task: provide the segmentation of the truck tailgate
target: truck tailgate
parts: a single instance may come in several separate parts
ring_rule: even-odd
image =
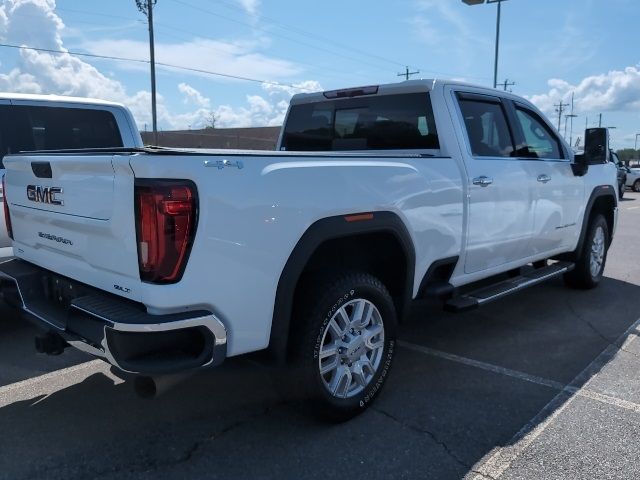
[[[42,267],[108,291],[135,299],[139,276],[134,213],[134,177],[129,165],[129,156],[108,154],[86,155],[38,155],[7,156],[4,162],[7,169],[5,184],[5,197],[8,202],[14,238],[14,255]]]

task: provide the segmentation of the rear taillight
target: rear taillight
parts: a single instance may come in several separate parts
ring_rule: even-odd
[[[174,283],[179,281],[185,268],[194,236],[197,219],[197,192],[193,182],[182,180],[145,180],[135,180],[135,201],[139,267],[141,280],[156,283]]]
[[[10,214],[8,206],[8,199],[6,194],[5,175],[3,175],[2,180],[2,186],[3,204],[5,220],[6,229],[9,237],[13,240],[13,234]]]

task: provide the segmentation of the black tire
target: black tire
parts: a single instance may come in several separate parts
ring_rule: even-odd
[[[640,179],[639,179],[634,182],[633,187],[634,192],[640,192]]]
[[[605,218],[602,214],[595,214],[591,219],[581,251],[577,253],[577,257],[574,270],[564,275],[565,283],[572,288],[589,289],[596,287],[600,282],[604,271],[610,239],[608,225]],[[596,236],[600,228],[604,236],[603,243],[604,249],[601,258],[598,271],[594,273],[591,268],[592,252],[594,245]]]
[[[381,281],[371,275],[363,273],[342,273],[323,279],[306,279],[305,293],[301,295],[294,312],[294,326],[290,337],[292,370],[296,372],[292,378],[296,381],[299,393],[311,401],[312,412],[324,419],[338,422],[347,420],[364,411],[376,398],[388,376],[396,348],[395,341],[397,325],[396,311],[391,296]],[[321,362],[320,357],[321,348],[330,346],[327,342],[336,331],[328,326],[336,314],[340,316],[339,309],[351,316],[349,309],[362,304],[370,311],[377,311],[379,315],[372,313],[371,318],[381,319],[383,335],[383,342],[379,334],[370,339],[384,345],[376,350],[375,358],[379,360],[375,373],[368,372],[369,378],[361,392],[342,398],[330,393],[327,378],[335,379],[334,375],[338,376],[339,368],[346,368],[346,363],[353,361],[354,369],[358,360],[344,360],[345,364],[336,367],[335,373],[328,373],[323,376],[320,371]],[[374,355],[365,343],[353,351],[353,356],[364,353]],[[360,333],[356,330],[352,338],[362,334],[363,341],[369,330],[363,327]],[[337,340],[330,345],[342,345],[341,340]],[[336,353],[336,366],[342,357]],[[344,382],[355,382],[355,375]],[[361,387],[356,383],[352,384],[356,389]],[[371,309],[368,305],[373,305],[376,309]],[[324,360],[331,360],[332,356]]]

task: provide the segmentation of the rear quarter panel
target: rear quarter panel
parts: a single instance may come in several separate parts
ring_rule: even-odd
[[[345,159],[338,156],[297,156],[293,154],[239,156],[226,152],[214,156],[165,156],[139,155],[131,157],[130,164],[137,178],[180,178],[194,181],[197,185],[200,209],[195,241],[182,281],[173,285],[143,285],[142,299],[152,312],[171,311],[182,308],[209,308],[220,317],[229,331],[229,354],[233,355],[264,348],[268,345],[277,285],[285,264],[298,241],[310,225],[323,218],[361,212],[390,211],[399,216],[412,236],[417,262],[414,285],[414,295],[426,270],[433,260],[459,254],[462,229],[462,185],[459,168],[451,158],[375,158]],[[213,158],[243,161],[243,169],[206,167],[203,162]]]

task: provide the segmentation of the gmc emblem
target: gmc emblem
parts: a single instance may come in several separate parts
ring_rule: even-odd
[[[62,206],[64,205],[64,201],[57,196],[63,194],[63,189],[59,187],[53,187],[34,185],[27,185],[27,197],[30,201],[55,205]]]

